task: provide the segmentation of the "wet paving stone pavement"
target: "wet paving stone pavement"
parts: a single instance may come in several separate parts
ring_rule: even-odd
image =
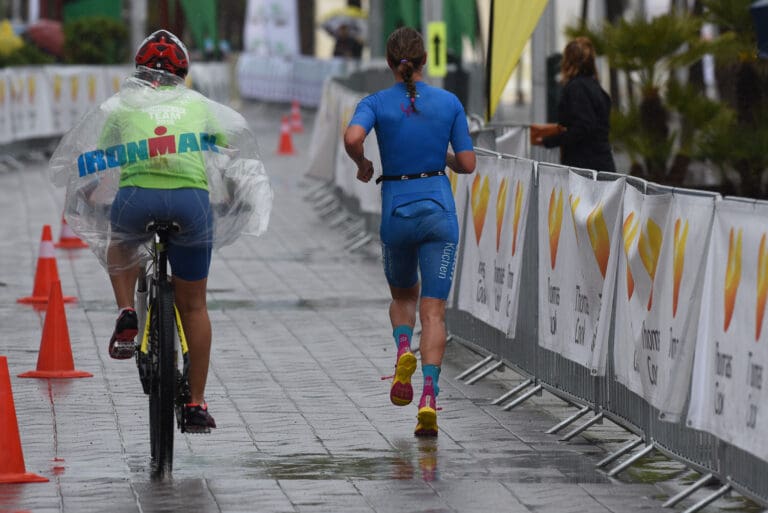
[[[19,379],[17,375],[36,366],[44,313],[16,303],[32,286],[42,224],[51,224],[58,235],[64,193],[48,183],[43,159],[28,158],[23,169],[0,173],[0,355],[7,356],[26,469],[50,479],[47,483],[0,485],[0,512],[331,512],[335,513],[482,512],[662,512],[662,503],[674,490],[669,485],[646,483],[628,473],[615,480],[594,465],[607,451],[631,438],[615,426],[596,426],[597,435],[563,442],[545,432],[573,409],[545,394],[507,413],[490,402],[522,379],[508,369],[470,386],[454,378],[482,357],[458,343],[450,343],[441,380],[439,439],[414,438],[416,406],[397,408],[388,403],[388,383],[380,377],[391,373],[395,355],[387,314],[388,294],[375,245],[359,253],[345,253],[343,233],[330,227],[304,198],[309,186],[303,176],[310,133],[296,135],[297,157],[276,156],[280,112],[278,106],[248,105],[245,110],[259,140],[276,196],[269,233],[258,239],[242,239],[214,254],[208,296],[215,340],[206,398],[219,426],[211,435],[176,435],[173,479],[154,481],[149,472],[148,410],[133,363],[110,360],[106,351],[116,312],[106,274],[89,250],[55,252],[64,292],[79,298],[65,309],[76,368],[93,373],[93,378],[62,380]],[[422,379],[417,371],[414,388],[419,392]]]

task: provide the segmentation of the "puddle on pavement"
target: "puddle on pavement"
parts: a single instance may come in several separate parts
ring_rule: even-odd
[[[329,480],[350,479],[373,480],[410,480],[415,479],[427,481],[439,480],[438,453],[435,447],[409,452],[369,455],[346,455],[342,456],[322,455],[309,455],[289,456],[278,459],[269,458],[252,460],[244,463],[247,467],[261,470],[267,477],[278,480]]]
[[[481,452],[458,450],[439,450],[438,440],[416,440],[397,445],[393,451],[359,451],[342,454],[300,454],[271,456],[258,452],[251,452],[211,459],[211,455],[205,456],[205,466],[209,468],[226,468],[234,473],[257,479],[268,478],[278,480],[343,480],[350,479],[373,480],[406,480],[429,481],[463,479],[492,479],[524,483],[608,483],[608,479],[601,473],[596,471],[592,462],[582,455],[573,453],[541,453],[522,451]],[[178,460],[178,470],[199,466],[200,461]]]

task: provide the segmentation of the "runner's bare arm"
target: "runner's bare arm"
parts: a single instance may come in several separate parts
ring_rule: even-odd
[[[447,151],[446,158],[446,165],[452,170],[457,173],[464,174],[469,174],[473,172],[476,166],[476,157],[474,151],[468,150],[470,151],[462,151],[455,154]]]
[[[358,166],[357,179],[363,182],[369,182],[373,175],[373,169],[372,162],[364,156],[364,149],[363,145],[366,135],[364,128],[358,125],[351,125],[345,130],[344,139],[345,149],[348,155]]]

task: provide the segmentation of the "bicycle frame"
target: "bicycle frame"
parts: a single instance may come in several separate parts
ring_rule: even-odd
[[[141,342],[136,353],[136,361],[144,393],[150,396],[150,440],[153,472],[162,477],[171,473],[173,454],[173,416],[180,430],[184,431],[182,405],[188,401],[189,391],[187,379],[189,366],[188,347],[178,310],[173,301],[173,288],[167,271],[168,261],[166,247],[170,231],[175,228],[173,223],[152,223],[148,224],[147,231],[155,232],[151,248],[152,262],[149,268],[144,267],[140,270],[136,304],[140,330],[139,334]],[[178,348],[181,348],[183,367],[179,369]]]

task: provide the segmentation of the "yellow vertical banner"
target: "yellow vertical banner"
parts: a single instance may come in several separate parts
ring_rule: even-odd
[[[511,74],[518,62],[525,46],[536,26],[547,4],[547,0],[493,0],[491,5],[490,24],[490,42],[488,50],[487,67],[488,109],[486,114],[487,120],[491,119],[497,107],[503,91]]]

